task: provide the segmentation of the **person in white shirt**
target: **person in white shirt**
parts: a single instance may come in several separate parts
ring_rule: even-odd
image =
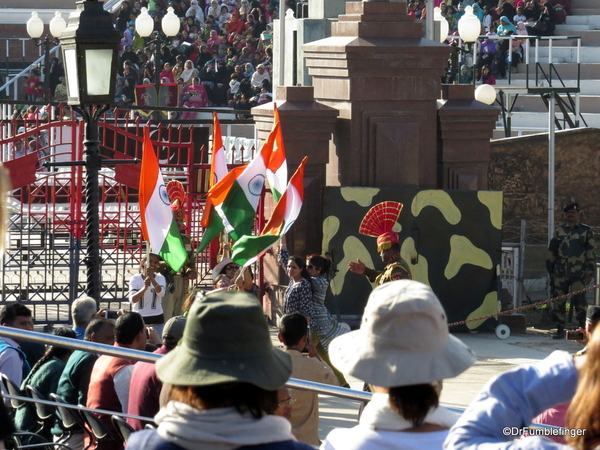
[[[139,313],[144,319],[146,325],[152,326],[161,337],[164,324],[164,316],[162,304],[162,300],[166,292],[166,281],[164,276],[158,272],[160,261],[158,255],[150,253],[148,257],[143,260],[141,264],[141,273],[134,275],[130,281],[130,285],[128,297],[132,306],[132,310]]]
[[[264,64],[259,64],[256,69],[256,71],[252,74],[251,79],[251,83],[252,87],[256,90],[260,90],[263,86],[263,80],[271,81],[269,73],[266,70]]]

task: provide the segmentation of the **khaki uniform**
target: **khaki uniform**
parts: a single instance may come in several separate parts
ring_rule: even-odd
[[[183,242],[186,248],[187,258],[185,263],[178,273],[176,273],[169,269],[168,279],[169,283],[169,287],[162,301],[165,323],[172,317],[178,316],[182,314],[182,308],[186,298],[188,289],[188,273],[195,270],[195,257],[194,250],[191,244],[191,238],[187,235],[181,234]]]
[[[398,256],[385,266],[384,270],[380,272],[366,267],[364,273],[371,282],[380,285],[390,281],[401,279],[412,279],[412,275],[408,263],[398,255]]]

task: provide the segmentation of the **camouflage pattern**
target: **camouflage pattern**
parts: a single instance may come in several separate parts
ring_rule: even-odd
[[[571,228],[566,224],[561,225],[555,229],[555,233],[550,243],[546,262],[546,266],[551,278],[551,285],[553,289],[553,296],[561,296],[584,288],[593,278],[595,271],[595,244],[593,232],[590,227],[579,222],[575,227]],[[565,322],[565,305],[567,298],[554,302],[553,311],[554,319],[559,327],[563,327]],[[584,293],[570,298],[578,318],[585,317],[587,302]]]
[[[389,264],[387,264],[382,272],[377,271],[372,269],[366,268],[364,273],[371,282],[380,285],[390,281],[402,279],[412,279],[412,276],[410,268],[407,262],[398,255],[397,257],[392,260]]]

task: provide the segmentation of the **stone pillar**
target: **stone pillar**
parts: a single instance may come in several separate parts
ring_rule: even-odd
[[[326,185],[325,181],[329,142],[333,133],[338,112],[334,109],[314,102],[313,87],[278,87],[276,94],[288,166],[288,178],[292,176],[305,156],[308,156],[304,174],[304,199],[301,212],[293,226],[287,233],[285,238],[290,254],[305,256],[312,253],[322,253],[322,219],[323,203],[322,188]],[[265,280],[275,288],[269,295],[270,301],[270,310],[265,312],[272,318],[280,314],[284,289],[276,286],[287,282],[287,278],[272,256],[266,255],[263,261]],[[274,103],[267,103],[251,109],[256,124],[257,136],[261,141],[265,140],[272,128]],[[265,216],[269,218],[275,205],[270,195],[265,198]]]
[[[474,85],[442,85],[442,99],[438,100],[439,137],[440,141],[441,156],[438,162],[440,168],[439,173],[439,188],[446,189],[488,190],[488,182],[487,178],[491,146],[490,141],[501,108],[480,103],[474,99]]]
[[[330,152],[330,165],[328,169],[328,185],[355,186],[437,188],[438,175],[436,138],[437,104],[442,81],[451,47],[422,38],[422,25],[406,15],[406,3],[384,2],[347,2],[345,15],[340,15],[338,23],[332,23],[332,36],[303,46],[317,101],[339,110],[335,140]]]

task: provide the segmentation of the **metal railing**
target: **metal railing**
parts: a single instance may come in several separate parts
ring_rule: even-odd
[[[23,330],[4,326],[0,326],[0,337],[7,337],[17,340],[21,340],[45,344],[57,345],[75,350],[81,350],[139,361],[150,362],[155,362],[163,356],[154,353],[126,348],[106,345],[48,334]],[[286,383],[286,387],[303,390],[359,401],[365,403],[371,400],[372,393],[334,386],[292,378]],[[140,420],[153,423],[153,418],[100,409],[91,409],[83,406],[61,403],[60,406],[75,410],[86,411]],[[4,398],[56,406],[56,402],[20,396],[15,396],[4,394]],[[541,429],[560,429],[560,427],[551,425],[531,423],[528,428]],[[465,409],[445,406],[446,409],[462,415]]]
[[[81,350],[139,361],[150,362],[156,362],[163,355],[121,347],[109,346],[108,345],[62,337],[33,331],[28,331],[10,327],[0,326],[0,337],[4,336],[19,341],[27,341],[44,344],[56,345],[75,350]],[[327,385],[319,383],[290,378],[285,386],[295,389],[304,390],[360,401],[369,401],[372,394],[368,392],[358,391],[340,387]]]

